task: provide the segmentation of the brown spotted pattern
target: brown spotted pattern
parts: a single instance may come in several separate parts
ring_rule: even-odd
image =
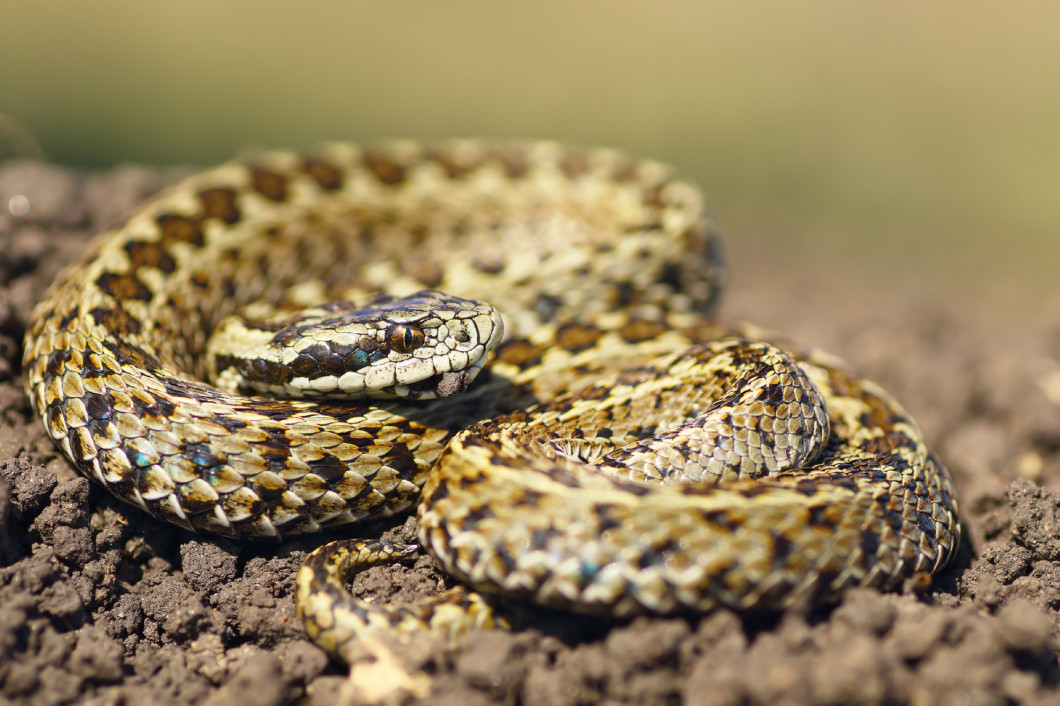
[[[854,585],[892,589],[911,576],[932,574],[947,563],[960,539],[955,497],[949,477],[907,414],[877,386],[855,377],[823,353],[793,349],[790,354],[769,344],[737,338],[698,344],[716,334],[687,331],[692,347],[679,355],[654,358],[649,365],[608,374],[579,391],[533,409],[475,425],[454,437],[425,486],[418,516],[420,539],[452,575],[485,593],[527,598],[546,606],[607,615],[668,614],[725,606],[736,609],[776,609],[833,600]]]
[[[591,329],[575,324],[583,298],[617,302],[639,272],[595,257],[623,232],[671,245],[656,269],[679,263],[682,250],[702,250],[713,237],[699,212],[675,201],[645,208],[642,195],[669,183],[676,192],[689,188],[663,168],[644,163],[640,180],[594,194],[592,184],[613,184],[614,171],[628,169],[628,160],[608,151],[577,152],[547,144],[489,144],[468,142],[426,147],[404,143],[367,149],[338,144],[311,158],[275,153],[201,174],[145,205],[125,226],[102,237],[79,266],[64,272],[38,307],[24,347],[27,388],[52,437],[82,472],[151,514],[192,529],[234,536],[272,537],[313,531],[403,509],[414,501],[430,467],[454,431],[536,396],[530,385],[514,385],[500,376],[465,399],[413,407],[345,402],[316,404],[277,400],[267,404],[207,387],[203,353],[210,331],[227,315],[260,300],[284,305],[292,288],[312,277],[327,294],[365,300],[380,292],[400,295],[435,285],[473,297],[488,294],[507,313],[512,345],[557,321],[574,347],[591,345]],[[561,284],[576,272],[599,284],[571,293],[559,285],[546,292],[531,279],[501,291],[497,286],[531,264]],[[688,301],[688,310],[708,310],[715,287],[708,283],[705,297]],[[466,269],[469,250],[485,268]],[[657,226],[670,211],[675,228]],[[551,305],[537,306],[545,294]]]
[[[727,331],[710,323],[724,276],[717,238],[698,190],[659,163],[635,161],[608,150],[577,150],[557,145],[463,141],[427,147],[406,141],[369,148],[337,143],[310,158],[277,152],[201,173],[150,202],[57,279],[35,311],[23,353],[27,391],[50,435],[79,470],[127,502],[188,529],[231,536],[275,538],[381,516],[412,506],[427,483],[419,518],[421,541],[452,573],[477,589],[584,611],[620,614],[776,606],[832,597],[851,585],[895,586],[904,577],[939,569],[959,539],[952,486],[911,419],[881,391],[820,353],[763,343],[748,331]],[[223,392],[207,383],[203,352],[218,321],[256,303],[314,305],[330,300],[370,301],[378,292],[401,296],[427,287],[492,303],[504,314],[506,336],[488,372],[464,393],[428,403],[268,400]],[[404,553],[402,549],[348,543],[313,555],[299,576],[299,605],[311,637],[338,654],[348,655],[366,626],[489,625],[488,605],[471,592],[456,593],[429,609],[390,613],[352,603],[335,577]]]

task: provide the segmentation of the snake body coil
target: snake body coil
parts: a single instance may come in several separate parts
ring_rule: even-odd
[[[276,152],[199,174],[148,203],[120,228],[101,237],[47,292],[27,333],[24,360],[27,390],[50,435],[80,471],[154,516],[197,531],[240,537],[278,537],[306,533],[403,510],[419,500],[420,539],[450,573],[480,590],[588,612],[622,614],[778,606],[835,595],[851,585],[893,586],[912,574],[932,572],[946,564],[960,537],[951,482],[908,415],[884,393],[824,354],[763,341],[751,329],[725,330],[710,321],[723,275],[716,238],[697,189],[660,164],[548,144],[500,144],[466,141],[430,147],[405,142],[374,148],[338,144],[311,158]],[[407,298],[425,289],[491,302],[503,315],[505,333],[484,376],[456,372],[457,340],[482,352],[496,343],[487,312],[444,314],[461,325],[437,337],[447,361],[414,363],[446,378],[437,390],[364,368],[381,358],[407,362],[426,338],[406,306],[396,323],[357,324],[376,341],[354,352],[344,332],[299,345],[288,361],[320,354],[328,373],[291,373],[271,363],[239,361],[242,333],[229,336],[228,353],[207,360],[208,339],[229,315],[269,307],[320,306],[329,322],[331,301],[376,302],[378,293]],[[344,553],[311,556],[300,582],[300,607],[312,637],[336,652],[366,622],[331,583],[341,566],[391,558],[401,550],[361,543]],[[268,399],[206,383],[219,359],[288,389],[293,381],[385,379],[390,392],[440,400]]]

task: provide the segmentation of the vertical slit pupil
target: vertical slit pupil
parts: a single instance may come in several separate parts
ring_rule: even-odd
[[[422,345],[425,339],[424,333],[419,327],[405,324],[396,324],[389,327],[387,331],[387,340],[388,344],[391,349],[400,353],[409,353]]]

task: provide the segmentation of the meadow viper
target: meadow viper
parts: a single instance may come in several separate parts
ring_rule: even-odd
[[[952,481],[909,416],[886,394],[823,352],[771,341],[750,326],[724,328],[712,320],[724,276],[718,237],[698,189],[664,165],[605,150],[581,150],[553,144],[458,141],[442,144],[331,145],[312,157],[276,152],[198,174],[151,200],[119,228],[103,235],[48,290],[25,337],[26,390],[52,438],[80,471],[142,510],[191,530],[236,537],[281,538],[399,512],[417,503],[420,541],[454,577],[480,591],[585,612],[616,615],[778,607],[833,598],[850,586],[893,587],[911,575],[934,572],[946,563],[960,539]],[[350,656],[365,630],[428,626],[449,631],[491,623],[488,600],[460,588],[427,606],[393,607],[360,605],[342,589],[342,577],[371,563],[409,554],[410,548],[369,541],[340,544],[311,554],[299,577],[299,607],[311,637],[334,653]]]

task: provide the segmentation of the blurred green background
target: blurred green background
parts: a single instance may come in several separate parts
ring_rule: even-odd
[[[675,163],[704,185],[744,267],[759,247],[822,252],[914,278],[937,274],[986,289],[1001,281],[1054,291],[1060,262],[1060,4],[1055,0],[1001,2],[980,0],[861,2],[842,0],[706,1],[548,0],[519,4],[483,0],[379,2],[308,0],[137,2],[127,0],[8,2],[0,16],[0,114],[26,129],[57,163],[103,168],[117,163],[208,164],[247,150],[268,147],[308,147],[323,140],[450,136],[545,137],[588,144],[604,144]],[[0,154],[11,155],[10,136]]]

